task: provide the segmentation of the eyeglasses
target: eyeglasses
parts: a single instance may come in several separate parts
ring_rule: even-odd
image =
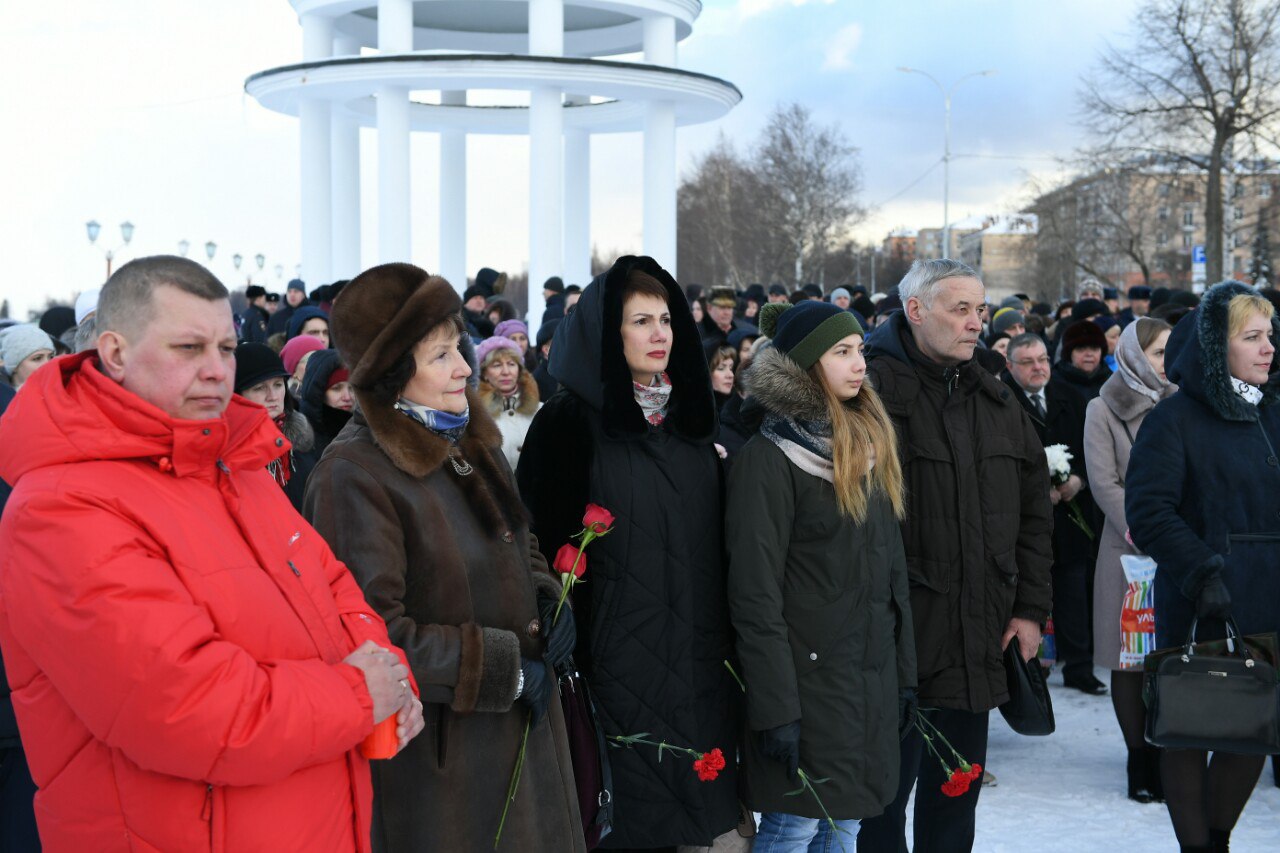
[[[1033,359],[1023,359],[1015,360],[1013,363],[1021,367],[1029,367],[1035,365],[1049,366],[1051,362],[1050,358],[1046,355]]]

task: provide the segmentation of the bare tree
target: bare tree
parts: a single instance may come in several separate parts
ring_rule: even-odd
[[[1149,161],[1110,165],[1087,159],[1075,165],[1082,176],[1055,184],[1032,180],[1030,187],[1035,197],[1027,209],[1038,216],[1037,262],[1040,296],[1050,300],[1072,298],[1079,278],[1090,277],[1122,289],[1129,273],[1136,269],[1148,286],[1157,272],[1156,255],[1166,250],[1177,229],[1172,195],[1177,177],[1167,168]]]
[[[815,124],[807,108],[798,103],[778,107],[771,116],[755,159],[755,164],[767,194],[766,216],[782,239],[782,256],[776,259],[775,278],[792,274],[797,285],[820,278],[827,254],[836,249],[837,243],[866,213],[857,200],[862,184],[856,149],[844,141],[836,127],[825,127]]]
[[[796,286],[806,281],[823,281],[828,273],[827,257],[847,244],[849,230],[866,213],[858,203],[861,181],[856,149],[843,141],[836,128],[818,126],[803,106],[791,105],[776,109],[752,154],[742,155],[726,137],[700,159],[681,184],[678,194],[678,251],[681,279],[692,282],[727,285],[740,289],[754,282],[787,281]]]
[[[1204,216],[1206,231],[1207,278],[1213,282],[1223,277],[1223,172],[1247,154],[1236,146],[1257,152],[1259,145],[1274,145],[1280,117],[1280,34],[1277,30],[1280,5],[1272,0],[1147,0],[1136,15],[1130,45],[1106,48],[1093,75],[1086,79],[1082,100],[1086,124],[1099,138],[1102,149],[1118,161],[1139,152],[1169,158],[1207,176]]]

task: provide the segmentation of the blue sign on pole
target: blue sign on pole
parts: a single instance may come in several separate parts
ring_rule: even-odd
[[[1196,264],[1206,264],[1206,258],[1205,247],[1202,245],[1194,245],[1192,252],[1192,262]]]

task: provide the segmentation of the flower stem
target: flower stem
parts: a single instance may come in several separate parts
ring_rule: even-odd
[[[509,809],[515,798],[525,761],[527,744],[532,720],[532,710],[526,717],[526,722],[521,739],[516,762],[509,785],[506,799],[497,831],[495,835],[493,847],[496,851],[499,844]]]
[[[1072,522],[1092,541],[1096,536],[1085,519],[1082,511],[1076,501],[1073,499],[1066,502],[1068,506]]]
[[[744,694],[746,693],[745,683],[728,660],[723,661],[725,667],[733,677]]]

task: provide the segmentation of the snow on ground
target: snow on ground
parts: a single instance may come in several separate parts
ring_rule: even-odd
[[[1055,674],[1050,681],[1058,731],[1046,738],[1023,737],[1012,732],[997,711],[992,712],[987,766],[998,778],[997,786],[984,788],[978,806],[975,851],[982,853],[1109,853],[1163,853],[1179,850],[1165,806],[1161,804],[1141,804],[1128,800],[1125,768],[1126,754],[1109,696],[1093,697],[1061,685],[1061,675]],[[1269,763],[1231,838],[1232,853],[1280,852],[1280,788],[1275,787]],[[1097,676],[1107,683],[1109,673],[1098,669]]]

